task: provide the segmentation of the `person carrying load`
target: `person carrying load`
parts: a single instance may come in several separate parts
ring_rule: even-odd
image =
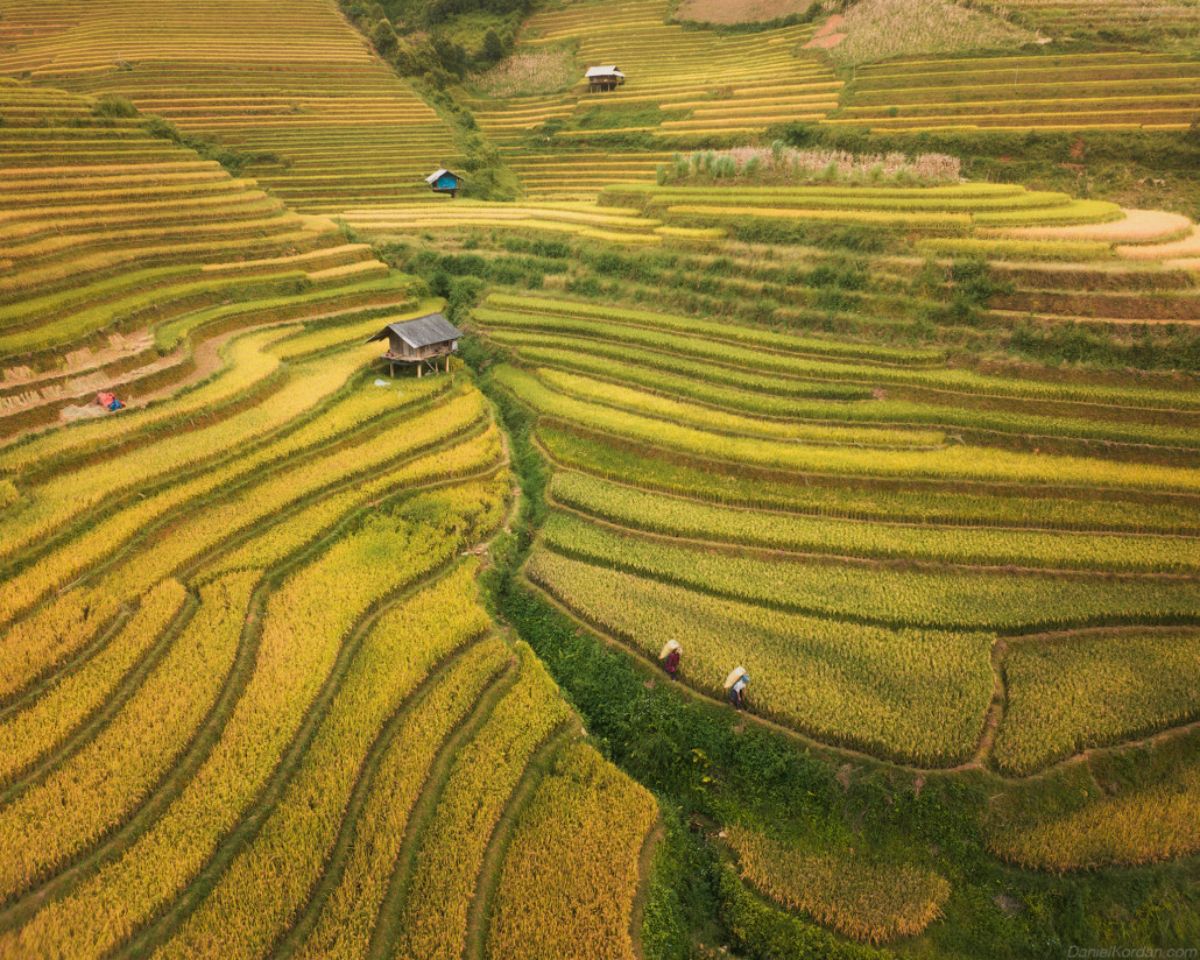
[[[124,405],[112,392],[102,391],[97,394],[96,403],[111,412],[115,412],[119,410],[123,409]]]
[[[749,676],[744,667],[739,666],[729,673],[725,681],[724,686],[729,701],[734,708],[740,710],[746,708],[746,689],[748,685]]]
[[[672,639],[665,644],[660,653],[659,659],[665,671],[671,679],[676,679],[676,675],[678,670],[682,651],[682,647],[676,640]]]

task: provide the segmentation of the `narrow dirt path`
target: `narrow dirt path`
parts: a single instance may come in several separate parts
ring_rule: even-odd
[[[654,858],[660,843],[665,839],[666,833],[664,824],[660,813],[644,839],[638,857],[638,883],[631,910],[629,935],[636,957],[640,960],[644,960],[645,952],[642,940],[642,932],[648,895],[648,885],[652,875]]]
[[[1041,226],[987,229],[979,231],[982,235],[992,235],[1026,239],[1095,241],[1130,244],[1147,243],[1163,243],[1186,236],[1195,225],[1187,216],[1156,210],[1126,209],[1124,219],[1101,223],[1060,226]]]
[[[1007,709],[1007,700],[1008,694],[1004,663],[1007,653],[1007,639],[999,636],[993,643],[990,652],[990,660],[994,681],[993,695],[984,722],[980,738],[974,755],[971,762],[981,768],[988,766],[994,744]]]

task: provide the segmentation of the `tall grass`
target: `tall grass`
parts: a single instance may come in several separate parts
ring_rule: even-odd
[[[515,54],[474,78],[474,86],[481,92],[491,97],[500,99],[519,96],[560,91],[570,86],[581,75],[571,50],[564,45],[545,48],[537,48]]]
[[[748,146],[675,155],[671,163],[658,166],[659,185],[689,181],[715,181],[719,180],[787,183],[818,182],[928,184],[958,182],[961,172],[961,161],[957,157],[946,154],[926,153],[913,156],[899,152],[858,154],[840,150],[792,148],[777,140],[769,147]]]
[[[983,49],[1012,48],[1037,40],[1035,34],[992,15],[944,0],[860,0],[846,11],[842,29],[846,34],[845,39],[828,51],[834,61],[846,66],[878,61],[898,56]]]

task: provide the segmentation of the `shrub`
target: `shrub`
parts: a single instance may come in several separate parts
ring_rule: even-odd
[[[93,114],[98,117],[121,118],[129,118],[138,116],[139,112],[135,105],[125,97],[111,94],[106,94],[97,101],[93,108]]]
[[[386,57],[394,53],[398,46],[399,39],[391,23],[385,19],[381,19],[375,25],[369,37],[379,53]]]

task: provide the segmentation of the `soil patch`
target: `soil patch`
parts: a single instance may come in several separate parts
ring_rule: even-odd
[[[813,37],[805,46],[805,49],[822,49],[827,50],[835,48],[846,39],[847,34],[838,32],[833,32]]]

